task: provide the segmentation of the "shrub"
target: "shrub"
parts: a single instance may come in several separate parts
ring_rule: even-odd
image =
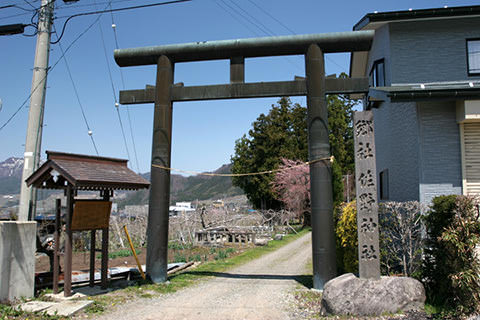
[[[480,265],[476,251],[476,247],[480,241],[480,225],[478,208],[475,204],[473,198],[462,196],[457,197],[455,214],[450,225],[444,231],[438,241],[443,244],[446,250],[447,262],[447,266],[449,270],[449,280],[451,287],[450,295],[446,302],[450,305],[455,306],[457,314],[465,314],[480,310]]]
[[[180,253],[175,253],[174,256],[174,263],[184,262],[188,261],[187,260],[184,254]]]
[[[445,253],[446,251],[445,244],[438,241],[444,231],[452,222],[454,214],[456,195],[437,197],[433,199],[430,211],[429,210],[424,218],[427,237],[425,241],[424,256],[422,268],[422,280],[426,289],[427,300],[431,303],[440,305],[444,303],[449,293],[450,286],[447,282],[449,271],[446,266],[447,260]]]
[[[421,235],[422,231],[422,209],[420,203],[416,201],[409,201],[407,202],[386,202],[382,204],[379,211],[380,233],[381,266],[383,274],[402,274],[405,276],[411,276],[419,270],[421,266],[422,245],[423,243]]]
[[[225,259],[228,257],[228,253],[226,251],[220,250],[219,250],[217,255],[214,256],[215,261],[216,260],[220,260]]]
[[[442,196],[434,199],[432,209],[425,218],[428,240],[422,272],[423,279],[427,292],[427,297],[431,303],[451,307],[456,315],[472,313],[480,310],[480,265],[475,250],[480,241],[480,224],[478,207],[472,197],[460,196]]]
[[[339,208],[337,215],[335,230],[337,247],[337,264],[339,273],[345,273],[349,272],[358,274],[358,247],[357,224],[357,218],[356,201],[352,201]]]
[[[202,258],[200,254],[196,254],[192,256],[188,259],[191,261],[195,261],[197,262],[202,261]]]

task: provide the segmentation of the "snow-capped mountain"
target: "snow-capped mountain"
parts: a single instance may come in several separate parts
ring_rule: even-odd
[[[11,157],[0,163],[0,178],[11,177],[17,177],[21,178],[23,168],[23,164],[24,162],[23,158],[21,158]]]

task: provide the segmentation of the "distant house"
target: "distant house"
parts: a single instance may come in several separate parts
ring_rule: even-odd
[[[185,213],[195,211],[195,209],[191,204],[191,202],[176,202],[175,206],[171,206],[169,207],[169,211],[170,215],[176,215],[179,213]]]
[[[379,199],[395,201],[417,200],[428,204],[434,196],[446,194],[480,194],[480,6],[470,6],[406,11],[368,13],[354,26],[354,30],[375,30],[375,36],[370,52],[354,52],[351,57],[350,76],[355,77],[369,76],[371,88],[364,102],[364,109],[372,109],[374,113]]]

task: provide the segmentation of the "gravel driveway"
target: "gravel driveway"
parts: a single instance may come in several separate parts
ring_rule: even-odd
[[[307,262],[311,257],[311,234],[309,233],[281,248],[260,258],[225,273],[219,273],[212,279],[201,282],[197,285],[181,290],[175,293],[157,298],[136,300],[120,306],[115,310],[98,318],[115,320],[126,319],[206,319],[210,320],[219,319],[260,319],[264,320],[273,319],[289,319],[288,308],[288,295],[296,285],[310,277],[309,273],[306,269]]]

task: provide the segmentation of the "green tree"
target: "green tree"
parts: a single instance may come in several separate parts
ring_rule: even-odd
[[[235,154],[231,157],[233,173],[242,173],[266,171],[277,168],[281,162],[280,158],[292,159],[306,161],[308,155],[306,117],[306,109],[298,104],[293,104],[289,98],[284,97],[279,100],[277,105],[273,105],[268,114],[261,114],[253,124],[248,134],[236,141],[235,146]],[[279,208],[281,204],[276,198],[271,186],[273,175],[268,174],[233,178],[233,184],[243,189],[253,206],[257,208]]]
[[[341,95],[329,95],[327,98],[328,111],[329,137],[331,152],[334,156],[337,163],[341,167],[342,174],[353,173],[354,171],[354,151],[353,128],[353,108],[355,102]]]
[[[280,157],[293,160],[307,161],[308,157],[307,128],[307,115],[306,108],[298,104],[293,104],[288,97],[283,97],[278,101],[277,105],[273,105],[268,114],[261,114],[253,124],[248,134],[236,141],[235,148],[235,154],[231,157],[233,173],[244,173],[265,171],[275,169],[281,164]],[[343,199],[343,193],[342,174],[353,171],[353,143],[352,112],[353,102],[341,96],[327,96],[329,119],[331,153],[336,159],[332,166],[334,202],[339,204]],[[279,208],[281,203],[272,189],[272,182],[274,175],[267,174],[233,178],[233,184],[243,189],[253,206],[257,208]]]

